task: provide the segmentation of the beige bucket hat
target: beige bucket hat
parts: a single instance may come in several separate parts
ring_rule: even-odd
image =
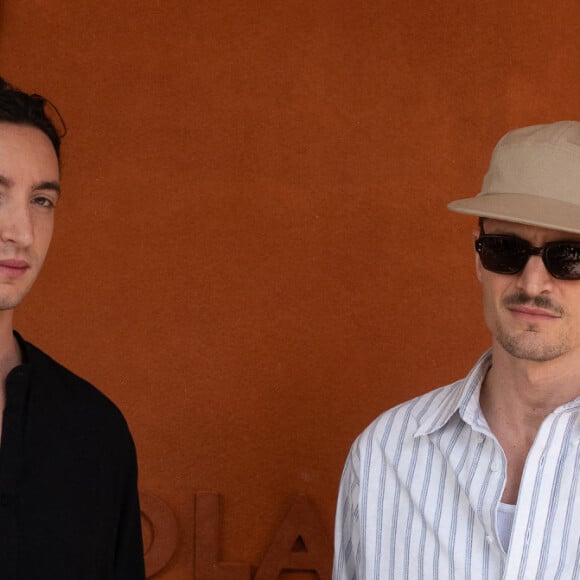
[[[507,133],[498,143],[493,152],[489,169],[484,179],[481,192],[475,197],[453,201],[447,207],[455,212],[538,226],[563,231],[580,233],[580,121],[562,121],[550,124],[538,125],[517,129]]]

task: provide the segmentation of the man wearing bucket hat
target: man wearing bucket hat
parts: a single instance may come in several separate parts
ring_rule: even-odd
[[[342,475],[336,519],[334,579],[513,579],[580,579],[580,122],[567,121],[518,129],[505,135],[496,146],[480,194],[448,204],[452,211],[479,216],[479,228],[473,233],[476,257],[476,273],[482,287],[485,319],[492,337],[492,348],[481,356],[467,377],[389,410],[373,422],[353,444]]]

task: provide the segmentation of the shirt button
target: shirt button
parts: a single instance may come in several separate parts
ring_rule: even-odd
[[[485,435],[483,434],[479,434],[478,438],[478,442],[481,443],[483,443],[485,440]]]
[[[543,466],[545,459],[545,455],[543,455],[540,457],[539,464],[541,466]]]
[[[487,534],[486,539],[487,543],[489,544],[493,544],[494,541],[492,536],[488,535]]]
[[[495,462],[493,462],[490,466],[490,470],[493,472],[497,472],[499,468],[497,463]]]

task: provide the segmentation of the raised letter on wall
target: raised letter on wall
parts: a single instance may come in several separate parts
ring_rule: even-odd
[[[220,561],[220,495],[212,493],[197,493],[195,509],[195,580],[251,580],[251,566],[243,563],[228,563]]]
[[[314,505],[307,496],[298,496],[276,533],[272,542],[256,574],[255,580],[275,580],[282,574],[286,572],[304,572],[316,574],[320,580],[331,580],[332,545],[318,515]]]

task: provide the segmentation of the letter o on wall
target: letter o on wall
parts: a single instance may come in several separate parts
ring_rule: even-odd
[[[146,575],[149,578],[161,571],[170,561],[176,549],[178,541],[178,531],[176,518],[170,507],[158,497],[148,492],[140,491],[140,501]]]

